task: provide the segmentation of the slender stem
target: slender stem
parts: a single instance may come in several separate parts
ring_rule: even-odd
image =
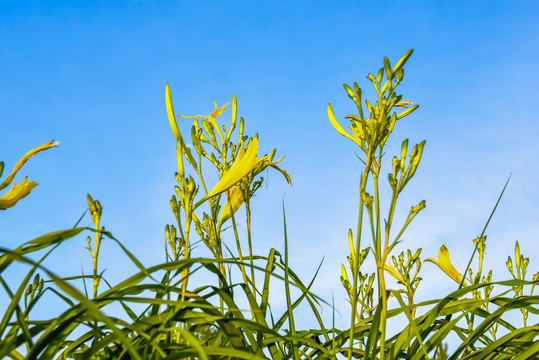
[[[354,259],[354,266],[352,270],[353,284],[353,293],[351,319],[349,352],[348,353],[348,360],[352,360],[352,352],[354,344],[355,325],[355,321],[357,309],[358,294],[359,261],[361,245],[361,237],[363,214],[363,207],[364,203],[361,194],[365,191],[366,185],[372,162],[373,153],[370,151],[367,157],[366,167],[361,179],[360,188],[360,195],[358,223],[358,229],[357,229]]]
[[[234,234],[238,251],[238,255],[240,260],[240,264],[239,265],[242,275],[245,284],[248,285],[249,281],[247,276],[245,270],[244,262],[242,253],[241,246],[237,229],[237,227],[234,216],[234,213],[232,209],[232,205],[230,204],[229,203],[231,214],[231,218],[233,226]],[[230,199],[230,194],[229,197]]]
[[[249,250],[249,254],[251,269],[252,292],[254,298],[256,301],[256,290],[255,281],[254,264],[252,247],[251,228],[251,212],[249,199],[245,201],[246,209],[246,213],[247,233]]]

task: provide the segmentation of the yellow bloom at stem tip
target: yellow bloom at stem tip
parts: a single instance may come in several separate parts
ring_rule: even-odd
[[[258,148],[258,137],[256,136],[250,140],[245,149],[241,147],[237,157],[232,165],[215,186],[205,197],[205,199],[215,196],[229,189],[252,171],[259,163],[266,158],[257,158]]]
[[[424,261],[429,261],[435,264],[450,277],[458,283],[461,284],[463,280],[461,275],[455,268],[451,263],[450,260],[449,252],[444,243],[440,248],[438,255],[438,260],[433,259],[429,258]],[[465,281],[463,286],[467,286]]]
[[[12,188],[5,194],[0,198],[0,210],[5,210],[8,208],[12,207],[21,199],[29,195],[31,191],[34,187],[38,185],[38,183],[33,181],[29,182],[28,181],[27,177],[25,177],[22,182],[17,185],[14,181]]]

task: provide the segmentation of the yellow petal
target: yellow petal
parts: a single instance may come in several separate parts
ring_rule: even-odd
[[[210,116],[214,118],[214,119],[218,119],[219,117],[227,107],[230,104],[228,103],[226,104],[220,108],[218,108],[217,104],[214,100],[215,108],[216,109],[212,112]]]
[[[223,209],[219,222],[219,227],[230,218],[231,218],[232,214],[236,212],[240,208],[243,203],[244,197],[243,199],[243,194],[240,188],[237,185],[231,192],[230,190],[230,195]],[[232,212],[230,211],[232,207]]]
[[[288,173],[284,170],[277,166],[276,163],[270,163],[269,165],[277,170],[281,172],[286,179],[289,184],[292,185],[291,179]]]
[[[384,267],[384,269],[398,281],[404,285],[406,283],[403,277],[398,273],[396,269],[395,269],[390,265],[389,264],[385,264]]]
[[[8,208],[12,207],[21,199],[27,196],[31,191],[34,187],[38,185],[38,183],[33,181],[28,183],[26,176],[18,186],[15,182],[11,189],[5,194],[0,198],[0,210],[4,210]]]
[[[33,149],[24,155],[16,164],[12,171],[4,180],[0,185],[0,190],[6,188],[13,180],[16,174],[29,158],[43,151],[58,145],[58,141],[57,143],[52,141],[47,143]]]
[[[408,100],[402,100],[398,102],[393,106],[398,107],[408,108],[406,107],[409,105],[414,103]]]
[[[332,108],[330,104],[328,104],[327,107],[328,116],[330,121],[333,126],[341,135],[346,137],[356,142],[356,141],[352,136],[347,133],[337,121],[334,115]]]
[[[450,260],[449,252],[445,244],[439,249],[438,260],[432,259],[427,259],[424,261],[429,261],[435,264],[450,277],[458,283],[460,284],[463,279],[461,275],[451,263]],[[467,282],[464,282],[465,287]]]
[[[258,137],[255,136],[247,145],[245,151],[242,147],[236,159],[232,165],[215,186],[205,197],[205,199],[215,196],[227,190],[233,186],[254,169],[265,158],[257,158],[258,148]]]
[[[180,133],[174,114],[170,88],[169,84],[167,82],[166,87],[166,103],[167,113],[172,131],[173,131],[174,135],[178,141],[182,141],[181,133]]]

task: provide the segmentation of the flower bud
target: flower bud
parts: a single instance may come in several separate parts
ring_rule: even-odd
[[[506,266],[512,275],[514,276],[513,267],[513,265],[512,260],[510,256],[508,256],[508,259],[506,263]]]
[[[165,227],[165,234],[166,238],[170,241],[170,225],[167,224]]]
[[[178,203],[175,195],[173,195],[170,201],[171,211],[172,209],[173,213],[177,213],[178,211]]]
[[[401,169],[405,169],[405,163],[407,151],[408,145],[408,139],[405,139],[402,144],[401,149],[401,154],[400,165]]]
[[[194,179],[191,177],[190,176],[190,180],[187,186],[187,191],[191,196],[194,193],[196,185],[195,186]]]
[[[397,189],[398,185],[397,180],[396,182],[395,176],[391,173],[389,174],[388,175],[388,180],[391,187],[395,190]]]
[[[411,212],[416,214],[417,213],[422,210],[426,207],[426,202],[427,201],[423,200],[416,206],[411,208]]]
[[[346,84],[343,85],[347,93],[350,98],[356,101],[357,100],[356,96],[351,88]]]
[[[90,195],[91,194],[87,194],[87,199],[91,214],[95,213],[97,210],[96,206],[95,205],[94,201]]]
[[[362,192],[361,195],[361,197],[367,208],[372,208],[373,201],[373,197],[367,192]]]
[[[99,201],[97,200],[95,200],[95,204],[98,216],[99,214],[99,217],[102,213],[102,207]]]
[[[244,118],[242,117],[240,117],[240,124],[239,131],[240,137],[242,137],[244,132]]]

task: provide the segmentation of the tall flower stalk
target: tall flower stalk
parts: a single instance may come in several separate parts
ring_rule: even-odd
[[[358,145],[364,156],[360,158],[364,166],[361,173],[358,223],[355,242],[351,244],[350,266],[352,282],[349,282],[344,265],[342,279],[350,298],[351,306],[350,340],[348,358],[351,359],[354,346],[354,335],[356,327],[362,318],[362,314],[358,314],[358,307],[365,308],[360,302],[360,294],[366,290],[359,287],[366,286],[363,275],[359,270],[367,254],[361,249],[364,232],[370,235],[372,242],[372,251],[376,266],[375,276],[377,281],[378,301],[372,327],[374,335],[370,335],[367,344],[359,344],[360,349],[365,351],[366,357],[378,347],[380,352],[379,356],[381,360],[385,359],[386,326],[388,294],[385,273],[389,255],[412,220],[425,206],[425,201],[411,207],[409,214],[397,235],[393,236],[391,232],[398,196],[415,173],[422,155],[425,141],[414,146],[408,156],[408,138],[402,143],[400,157],[395,156],[392,160],[392,172],[388,174],[388,180],[391,191],[391,199],[385,222],[381,211],[380,178],[385,145],[397,121],[412,113],[419,107],[408,100],[402,100],[402,96],[397,94],[395,90],[405,76],[403,67],[414,50],[409,50],[392,68],[388,58],[384,58],[384,65],[375,76],[370,74],[366,77],[372,82],[378,97],[374,104],[365,99],[366,112],[363,107],[362,91],[356,82],[352,88],[345,83],[344,87],[348,95],[356,104],[359,114],[345,116],[350,121],[349,134],[336,120],[332,107],[328,103],[328,117],[335,129],[342,135],[348,138]],[[364,220],[368,221],[370,229],[364,231]],[[375,331],[378,324],[380,332]],[[367,190],[374,192],[372,196]],[[405,109],[398,112],[398,108]],[[369,179],[373,184],[369,186]]]

